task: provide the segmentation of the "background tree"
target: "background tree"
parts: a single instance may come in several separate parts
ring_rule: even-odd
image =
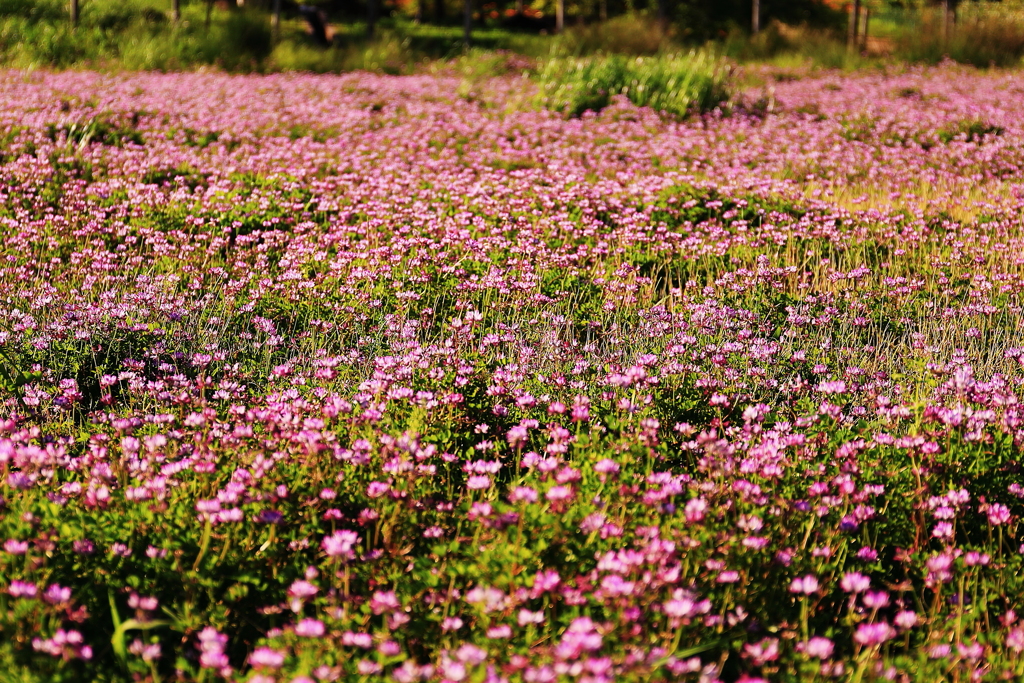
[[[943,41],[948,42],[957,20],[957,12],[958,0],[942,0],[941,6],[942,18],[942,23]]]
[[[756,30],[760,30],[771,21],[776,20],[787,24],[826,27],[841,30],[846,24],[846,17],[841,5],[827,3],[822,0],[751,0],[678,0],[669,10],[670,21],[676,27],[678,36],[687,41],[699,42],[722,38],[737,27],[750,27],[751,33],[755,32],[755,10],[757,13]]]

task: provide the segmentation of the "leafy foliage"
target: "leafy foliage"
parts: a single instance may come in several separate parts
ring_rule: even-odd
[[[578,59],[551,59],[541,67],[538,77],[542,100],[548,107],[576,118],[587,111],[598,111],[609,105],[618,94],[635,104],[680,117],[710,109],[727,99],[725,87],[726,67],[713,56],[704,52],[690,52],[690,54],[632,58],[616,55]]]

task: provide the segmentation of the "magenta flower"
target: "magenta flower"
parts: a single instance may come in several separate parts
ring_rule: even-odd
[[[483,490],[491,487],[491,480],[489,476],[485,475],[472,475],[467,480],[467,488],[470,490]]]
[[[377,591],[372,594],[369,604],[373,613],[378,615],[399,610],[401,606],[394,591]]]
[[[859,625],[854,635],[855,642],[861,645],[871,647],[880,645],[896,635],[896,631],[887,622],[879,622],[877,623],[868,623]]]
[[[705,500],[701,498],[694,498],[687,502],[684,509],[684,515],[687,522],[692,523],[701,522],[704,518],[707,505]]]
[[[339,530],[334,532],[331,536],[326,537],[322,540],[321,545],[325,553],[329,557],[339,557],[345,559],[352,559],[355,557],[354,546],[360,541],[359,537],[355,532],[348,530]]]
[[[20,541],[15,539],[7,539],[4,544],[4,551],[12,555],[22,555],[26,553],[28,549],[28,543],[24,541]]]
[[[774,638],[766,638],[755,644],[751,643],[745,644],[743,648],[743,655],[750,659],[754,666],[762,666],[767,663],[777,660],[779,657],[778,639]]]
[[[325,626],[321,621],[314,619],[304,619],[296,624],[295,629],[296,635],[309,638],[318,638],[323,636],[325,632]]]
[[[464,621],[458,617],[446,617],[441,624],[441,629],[443,632],[456,631],[463,627]]]
[[[229,664],[228,656],[223,652],[228,640],[226,635],[221,634],[211,627],[206,627],[198,633],[200,656],[200,666],[204,668],[215,669],[222,672],[228,668]]]
[[[918,622],[917,614],[915,612],[907,610],[899,611],[894,618],[894,622],[899,629],[903,630],[907,630],[914,627]]]
[[[723,584],[734,583],[738,581],[740,577],[738,572],[733,570],[727,570],[719,573],[716,578],[716,582]]]
[[[803,651],[807,656],[818,659],[827,659],[832,656],[834,649],[834,644],[832,640],[822,637],[813,637],[803,645]]]
[[[278,669],[284,664],[285,656],[280,652],[271,648],[265,647],[258,647],[249,655],[249,662],[253,667],[261,668]]]
[[[791,593],[809,595],[818,591],[819,587],[819,583],[816,577],[812,575],[806,575],[806,576],[793,579],[789,589]]]
[[[998,504],[991,504],[988,509],[987,514],[989,524],[995,526],[1004,525],[1010,522],[1011,516],[1009,509],[1005,506],[997,503]]]
[[[70,588],[64,587],[57,584],[51,584],[46,590],[43,595],[43,599],[48,603],[54,605],[63,605],[69,602],[72,594]]]
[[[7,589],[8,594],[15,598],[23,598],[32,599],[37,596],[38,588],[33,584],[18,580],[14,580],[9,585]]]
[[[889,594],[883,591],[869,591],[863,594],[862,600],[863,604],[870,609],[875,610],[885,608],[889,603]]]
[[[525,626],[531,624],[540,624],[544,622],[545,618],[543,612],[532,612],[526,609],[521,609],[518,614],[517,619],[517,623],[521,626]]]
[[[374,481],[367,486],[366,495],[371,498],[378,498],[387,494],[391,487],[389,483],[378,481]]]
[[[866,576],[857,572],[847,572],[841,579],[840,583],[841,587],[845,592],[852,593],[861,593],[869,589],[870,585],[870,579]]]
[[[573,497],[573,491],[571,487],[565,486],[555,486],[548,490],[545,496],[548,501],[555,502],[559,502],[567,500]]]
[[[289,596],[302,599],[310,598],[316,595],[320,591],[317,587],[309,582],[304,580],[298,580],[293,583],[287,591]]]
[[[1008,648],[1019,654],[1020,653],[1024,652],[1024,627],[1019,626],[1012,629],[1007,633],[1005,641]]]

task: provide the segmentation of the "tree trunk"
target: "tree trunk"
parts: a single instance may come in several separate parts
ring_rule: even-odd
[[[565,0],[556,0],[556,24],[555,29],[557,33],[561,33],[564,29],[565,11]]]
[[[760,0],[752,0],[751,35],[757,35],[760,31]]]
[[[77,26],[79,22],[79,0],[70,0],[70,21],[73,26]]]
[[[276,41],[279,39],[280,30],[281,8],[281,0],[273,0],[272,27],[273,40]]]
[[[180,0],[172,0],[172,14],[174,23],[179,23],[181,19]]]
[[[599,0],[599,19],[603,22],[608,20],[608,7],[607,0]]]
[[[860,12],[860,0],[854,0],[850,7],[848,46],[850,50],[856,49],[858,44],[858,27]]]
[[[368,0],[367,7],[368,11],[367,20],[367,34],[370,38],[374,35],[378,12],[378,6],[377,4],[379,0]]]
[[[444,0],[434,0],[434,24],[440,24],[444,23]]]
[[[206,14],[205,21],[205,27],[207,30],[210,28],[213,5],[214,0],[207,0]]]
[[[463,20],[464,36],[464,46],[467,50],[471,44],[471,39],[473,15],[473,0],[464,0],[463,12],[464,14]]]
[[[667,9],[668,0],[658,0],[657,5],[658,22],[663,28],[667,27],[668,19],[668,7]]]
[[[952,31],[957,21],[957,0],[943,0],[942,5],[942,11],[943,15],[942,20],[943,40],[944,44],[948,42],[951,36]]]
[[[862,50],[866,51],[868,46],[868,45],[870,10],[869,6],[862,9],[862,22],[860,28]]]

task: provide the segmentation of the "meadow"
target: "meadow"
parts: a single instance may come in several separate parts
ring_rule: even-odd
[[[1024,677],[1022,502],[1024,211],[1024,87],[1017,73],[943,65],[846,74],[747,67],[725,92],[712,68],[690,97],[649,108],[627,62],[605,62],[625,93],[574,110],[573,88],[521,75],[513,62],[499,78],[468,79],[454,71],[412,75],[0,72],[0,385],[0,681],[487,681],[997,681]]]

